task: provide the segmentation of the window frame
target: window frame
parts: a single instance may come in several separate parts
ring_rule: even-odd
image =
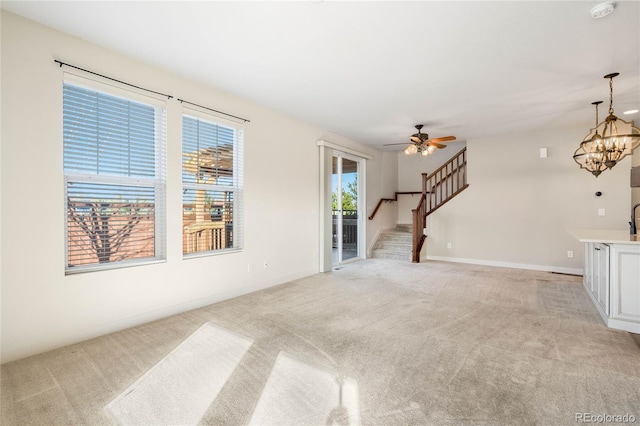
[[[166,262],[166,195],[167,173],[167,100],[151,94],[143,93],[121,85],[65,71],[63,75],[61,87],[62,91],[61,118],[63,122],[62,129],[62,166],[64,190],[64,213],[65,275],[99,271],[146,265]],[[137,177],[91,173],[67,172],[64,165],[65,154],[64,143],[64,87],[66,84],[154,107],[154,147],[155,177]],[[69,231],[68,188],[69,182],[96,184],[107,184],[134,187],[154,188],[154,257],[128,259],[104,263],[95,263],[69,267]]]
[[[182,255],[184,260],[196,258],[221,255],[240,252],[244,249],[244,131],[244,121],[230,119],[211,112],[205,111],[195,106],[187,106],[183,105],[180,116],[181,130],[181,149],[180,153],[181,163],[181,190],[183,195],[186,189],[198,189],[215,192],[233,192],[233,246],[228,248],[186,253],[182,249]],[[184,156],[184,117],[205,121],[209,123],[234,129],[233,154],[233,185],[202,184],[185,182],[182,175]],[[181,203],[182,216],[181,220],[182,240],[184,240],[184,196],[182,196]]]

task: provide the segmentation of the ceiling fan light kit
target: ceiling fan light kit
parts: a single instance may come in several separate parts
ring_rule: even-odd
[[[418,150],[416,145],[409,145],[404,151],[405,154],[408,155],[412,155],[416,153],[417,153]]]
[[[419,132],[410,136],[410,144],[403,150],[404,154],[408,156],[416,154],[425,157],[432,154],[438,149],[446,148],[446,146],[441,143],[444,142],[451,141],[457,138],[454,136],[449,136],[438,138],[434,138],[430,139],[428,134],[420,132],[424,125],[421,124],[414,126]],[[405,145],[405,143],[394,144],[387,144],[384,146],[399,145]]]
[[[633,122],[627,122],[615,116],[613,108],[613,79],[620,73],[611,73],[603,77],[609,79],[610,95],[609,114],[602,122],[598,123],[598,106],[602,101],[593,102],[596,108],[596,126],[592,128],[573,155],[574,161],[582,168],[587,170],[597,177],[604,171],[612,168],[625,157],[633,152],[640,144],[640,129],[633,126]]]

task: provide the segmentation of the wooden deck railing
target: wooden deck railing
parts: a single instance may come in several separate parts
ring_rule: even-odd
[[[332,210],[332,248],[338,248],[338,216],[342,215],[342,239],[343,247],[348,248],[353,248],[357,247],[358,237],[358,210]]]

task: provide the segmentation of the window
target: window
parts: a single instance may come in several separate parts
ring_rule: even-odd
[[[183,254],[210,253],[241,249],[242,245],[243,131],[239,125],[193,111],[192,113],[183,115],[182,171],[183,191]]]
[[[63,125],[66,222],[66,273],[129,266],[165,258],[164,217],[166,124],[164,103],[152,98],[91,81],[68,76],[63,85]]]

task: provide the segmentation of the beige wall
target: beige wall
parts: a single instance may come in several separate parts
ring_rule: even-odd
[[[612,170],[603,172],[598,178],[578,168],[571,156],[589,129],[567,128],[513,135],[469,140],[467,144],[469,188],[428,218],[428,236],[425,253],[430,257],[565,272],[581,273],[583,262],[583,247],[566,232],[571,228],[627,229],[631,195],[629,183],[630,159],[625,159]],[[548,158],[538,158],[541,147],[548,147]],[[597,215],[599,208],[605,208],[606,217]],[[569,250],[574,252],[573,260],[566,257]],[[604,193],[600,198],[594,195],[596,190]]]
[[[381,193],[387,159],[382,153],[224,92],[177,76],[53,30],[3,11],[1,31],[2,77],[1,202],[2,360],[7,361],[119,329],[318,272],[319,268],[319,149],[315,141],[325,139],[367,152],[375,158],[367,162],[371,174],[366,184],[372,199]],[[168,102],[167,261],[159,264],[64,276],[64,209],[62,157],[62,70],[54,62],[54,58],[197,103],[251,119],[245,131],[245,249],[238,253],[182,260],[180,104],[173,99]],[[376,234],[375,224],[370,224],[366,232]],[[263,260],[268,260],[268,269],[263,268]],[[387,179],[394,179],[394,168]]]
[[[377,204],[381,198],[389,198],[393,196],[398,186],[398,170],[395,152],[384,152],[381,156],[381,161],[371,165],[367,170],[368,174],[368,185],[377,189],[369,192],[367,201],[366,210],[367,217],[371,215]],[[388,229],[395,227],[398,211],[394,203],[383,203],[372,220],[367,220],[367,250],[370,251],[379,230]]]

